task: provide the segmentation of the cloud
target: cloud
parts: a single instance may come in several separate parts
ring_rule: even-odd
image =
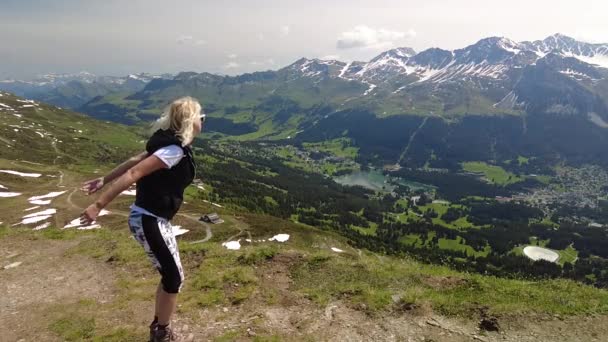
[[[189,35],[181,35],[181,36],[177,38],[177,43],[182,45],[191,43],[193,41],[193,37]]]
[[[276,62],[271,58],[261,61],[257,60],[255,60],[248,63],[252,66],[272,66],[276,64]]]
[[[327,55],[320,58],[322,60],[339,60],[340,56],[338,55]]]
[[[240,67],[240,64],[235,62],[229,62],[223,67],[226,69],[235,69]]]
[[[280,31],[281,36],[284,37],[288,35],[289,35],[290,31],[290,27],[286,25],[282,25],[284,26],[281,26]]]
[[[363,48],[384,48],[392,46],[395,41],[407,38],[412,38],[416,36],[416,32],[412,29],[405,32],[394,31],[385,29],[376,29],[363,25],[359,25],[350,30],[351,31],[342,32],[338,38],[336,45],[338,49]]]
[[[239,56],[236,54],[232,53],[226,56],[230,59],[235,59]]]
[[[261,41],[263,41],[265,39],[265,35],[263,33],[259,33],[257,36],[257,39]]]
[[[195,39],[193,36],[189,35],[182,35],[177,38],[177,43],[181,45],[198,46],[206,45],[207,41],[200,39]]]

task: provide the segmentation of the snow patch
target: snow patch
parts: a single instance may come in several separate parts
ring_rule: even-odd
[[[17,267],[23,263],[21,262],[16,262],[12,263],[3,267],[4,270]]]
[[[367,95],[374,90],[377,86],[373,84],[369,83],[368,84],[369,88],[363,93],[363,96],[366,96]]]
[[[45,229],[51,226],[51,223],[49,222],[47,222],[42,224],[38,226],[37,225],[34,229],[33,227],[33,230],[38,230]]]
[[[0,173],[6,173],[20,176],[25,177],[29,177],[36,178],[41,176],[41,174],[35,173],[24,173],[16,171],[10,170],[0,170]]]
[[[21,193],[11,192],[0,192],[0,198],[8,198],[15,197],[21,195]]]
[[[574,55],[571,57],[574,57],[586,63],[598,66],[602,68],[608,68],[608,56],[606,55],[596,55],[592,57],[579,55]]]
[[[30,214],[24,216],[23,218],[30,218],[40,216],[48,216],[56,214],[57,210],[53,208],[51,208],[38,212],[37,212]]]
[[[230,250],[239,250],[241,247],[240,243],[240,239],[236,241],[230,241],[222,243],[222,247],[223,246]]]
[[[101,226],[100,225],[93,222],[91,225],[85,226],[77,227],[78,230],[88,230],[101,228]]]
[[[51,200],[33,200],[28,202],[32,203],[30,204],[39,205],[47,205],[51,203]]]
[[[31,197],[27,200],[30,201],[30,202],[43,199],[52,198],[59,196],[66,192],[67,191],[60,191],[58,192],[51,192],[45,195]]]
[[[190,231],[187,229],[182,229],[182,227],[178,225],[176,226],[172,226],[172,230],[175,237],[176,236],[182,235]]]
[[[289,240],[290,236],[289,234],[278,234],[269,239],[269,241],[285,242]]]
[[[23,218],[23,220],[15,225],[23,224],[27,224],[36,223],[42,221],[43,221],[52,217],[52,215],[46,215],[44,216],[36,216],[28,218]]]
[[[589,120],[597,126],[601,128],[608,128],[608,122],[607,122],[596,113],[592,112],[591,111],[588,115]]]
[[[75,227],[80,230],[86,230],[100,228],[102,227],[94,221],[89,225],[85,226],[80,222],[80,218],[77,218],[73,220],[68,224],[63,227],[63,229],[73,228]]]
[[[535,261],[540,260],[545,260],[551,262],[555,262],[559,258],[559,254],[551,250],[545,248],[534,246],[528,246],[523,249],[524,254],[531,259]]]
[[[335,252],[340,253],[344,252],[344,251],[335,247],[331,247],[331,250]]]

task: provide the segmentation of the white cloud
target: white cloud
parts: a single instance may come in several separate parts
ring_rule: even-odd
[[[180,44],[188,44],[192,42],[193,38],[191,35],[181,35],[181,36],[177,38],[177,43]]]
[[[262,61],[256,60],[249,62],[250,65],[255,66],[273,66],[275,63],[274,59],[270,58]]]
[[[280,28],[280,32],[281,36],[285,37],[285,36],[289,35],[290,31],[290,27],[286,25],[285,25]]]
[[[339,60],[340,58],[340,56],[338,55],[327,55],[320,58],[322,60]]]
[[[359,25],[350,30],[351,31],[342,32],[338,38],[336,45],[338,49],[363,48],[386,48],[394,45],[394,42],[400,40],[407,38],[412,38],[416,36],[416,32],[412,29],[405,32],[394,31],[385,29],[376,29],[363,25]]]
[[[235,69],[240,67],[240,64],[235,62],[229,62],[223,67],[226,69]]]
[[[195,46],[199,46],[206,45],[207,43],[208,42],[202,39],[195,39],[193,36],[189,35],[181,35],[176,40],[178,44],[182,45]]]
[[[230,59],[235,59],[239,56],[236,54],[232,53],[226,56]]]
[[[572,38],[586,42],[598,44],[603,44],[608,43],[608,38],[607,40],[606,35],[601,32],[597,32],[588,30],[581,30],[579,29],[572,34]],[[567,36],[570,35],[567,33],[563,33]]]

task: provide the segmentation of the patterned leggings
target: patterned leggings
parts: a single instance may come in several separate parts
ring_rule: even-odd
[[[179,293],[184,277],[177,244],[170,222],[164,219],[155,217],[132,211],[129,218],[129,227],[134,237],[143,247],[148,256],[161,275],[161,282],[163,286],[163,290],[168,293]]]

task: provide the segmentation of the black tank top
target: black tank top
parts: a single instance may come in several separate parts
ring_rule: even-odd
[[[183,194],[186,187],[191,184],[195,176],[196,170],[196,165],[193,157],[191,148],[187,146],[183,148],[181,142],[175,134],[175,132],[170,130],[157,130],[148,141],[146,146],[146,150],[150,156],[159,149],[166,146],[175,145],[182,147],[184,156],[176,165],[169,169],[164,169],[158,170],[140,179],[136,184],[137,191],[135,205],[136,205],[160,217],[171,220],[179,210],[183,200]]]

